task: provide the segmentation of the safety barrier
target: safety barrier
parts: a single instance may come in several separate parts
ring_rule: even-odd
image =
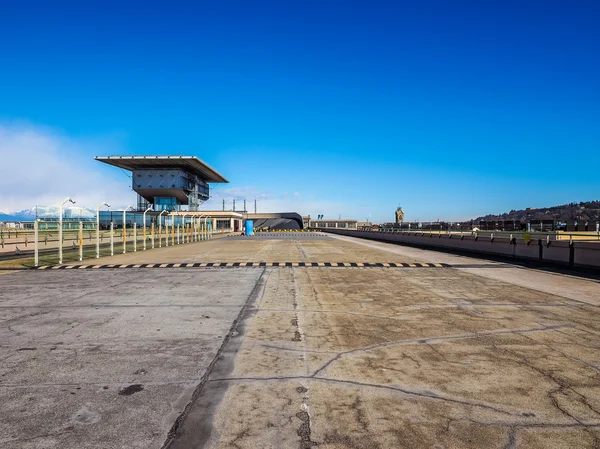
[[[33,230],[20,230],[9,235],[3,232],[0,239],[0,258],[7,259],[33,256],[33,266],[40,266],[40,257],[42,255],[45,263],[62,263],[64,258],[81,261],[85,258],[96,258],[131,251],[146,250],[212,239],[212,226],[206,226],[200,219],[191,219],[179,224],[163,224],[159,221],[158,227],[154,223],[139,228],[137,223],[133,223],[131,228],[115,230],[112,221],[107,230],[101,230],[96,223],[79,221],[65,221],[59,224],[57,229],[49,230],[47,224],[51,224],[55,229],[58,222],[46,222],[38,219],[33,222]]]
[[[600,269],[600,242],[580,241],[552,240],[548,237],[544,238],[532,238],[527,234],[487,234],[483,236],[476,234],[441,234],[407,231],[380,232],[331,229],[320,229],[324,232],[386,242],[402,244],[419,247],[506,257],[518,260],[526,260],[576,268]]]
[[[300,232],[304,233],[315,232],[307,229],[257,229],[256,228],[255,233],[272,233],[276,232],[281,233],[287,233]]]

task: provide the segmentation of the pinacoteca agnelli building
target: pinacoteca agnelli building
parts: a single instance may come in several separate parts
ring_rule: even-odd
[[[188,211],[197,211],[200,204],[209,198],[209,183],[228,183],[229,181],[216,171],[198,158],[193,156],[96,156],[96,160],[130,171],[132,175],[132,188],[138,195],[137,210],[144,210],[151,204],[155,211],[180,211],[182,206],[188,206]]]

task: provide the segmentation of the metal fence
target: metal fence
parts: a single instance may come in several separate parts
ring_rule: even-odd
[[[157,226],[153,221],[149,226],[138,226],[138,222],[133,222],[129,228],[123,226],[117,230],[112,222],[104,229],[95,222],[87,221],[72,221],[36,220],[31,223],[30,229],[0,229],[0,259],[33,257],[33,266],[38,266],[42,263],[47,264],[69,262],[118,254],[171,246],[211,239],[213,234],[212,223],[199,217],[185,217],[173,215],[170,220],[163,225],[161,220]]]
[[[429,235],[429,234],[445,236],[464,235],[483,236],[493,238],[495,237],[512,239],[514,238],[533,239],[556,240],[585,241],[600,241],[600,231],[592,232],[543,231],[523,231],[471,230],[454,230],[450,228],[444,229],[440,228],[436,229],[400,229],[392,227],[380,227],[377,232],[384,233],[413,234]]]
[[[559,231],[570,232],[600,232],[600,223],[595,221],[581,221],[537,220],[532,220],[525,221],[513,220],[479,221],[457,222],[442,221],[434,222],[419,222],[385,223],[379,227],[386,229],[418,231],[469,231],[473,230],[478,231],[542,232],[555,232]]]

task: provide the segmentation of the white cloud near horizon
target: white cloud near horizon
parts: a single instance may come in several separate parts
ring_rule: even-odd
[[[201,210],[222,210],[225,199],[225,210],[231,210],[234,198],[236,202],[236,211],[243,210],[243,201],[246,200],[248,212],[254,213],[254,200],[257,199],[257,213],[278,212],[296,212],[302,215],[310,215],[325,214],[331,218],[336,218],[341,214],[343,218],[352,218],[347,215],[346,205],[335,201],[330,201],[322,199],[312,198],[297,191],[270,192],[253,187],[234,187],[216,186],[211,191],[211,198],[200,206]]]
[[[76,206],[92,209],[104,201],[108,202],[113,210],[121,209],[130,204],[135,205],[136,195],[131,189],[128,174],[114,167],[107,166],[94,160],[93,156],[123,154],[123,149],[118,141],[109,138],[97,139],[72,137],[50,128],[25,122],[0,122],[0,213],[11,213],[40,206],[58,206],[68,195],[76,201]],[[243,210],[243,200],[247,199],[247,210],[253,213],[255,197],[258,212],[297,212],[303,215],[324,213],[333,218],[341,214],[345,219],[349,213],[341,203],[311,197],[297,190],[277,192],[264,191],[256,187],[240,187],[233,185],[212,185],[211,198],[201,206],[201,210],[222,210],[222,199],[226,200],[226,210],[232,209],[232,200],[236,198],[236,210]]]
[[[94,208],[104,201],[110,202],[113,209],[126,206],[135,200],[135,194],[131,191],[129,179],[124,174],[111,177],[100,163],[93,160],[93,156],[119,153],[119,143],[110,139],[90,139],[70,137],[48,128],[27,123],[17,122],[0,123],[0,212],[9,213],[38,206],[52,206],[57,205],[68,196],[76,200],[78,207]]]

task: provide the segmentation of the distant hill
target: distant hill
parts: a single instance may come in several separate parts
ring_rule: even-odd
[[[510,212],[497,215],[492,214],[476,218],[474,221],[514,220],[519,220],[523,221],[532,220],[552,220],[565,221],[569,220],[578,221],[587,221],[591,222],[600,221],[600,201],[592,201],[588,202],[571,203],[563,205],[543,208],[530,208],[523,210],[511,210]]]
[[[32,214],[31,210],[23,210],[18,212],[6,213],[0,213],[0,222],[11,222],[32,221],[35,219],[35,210]]]
[[[57,219],[59,215],[59,206],[38,206],[29,209],[8,213],[4,213],[0,212],[0,222],[29,222],[34,221],[36,217],[42,219]],[[65,220],[72,219],[90,219],[95,217],[95,211],[88,209],[72,206],[66,206],[63,210]]]

